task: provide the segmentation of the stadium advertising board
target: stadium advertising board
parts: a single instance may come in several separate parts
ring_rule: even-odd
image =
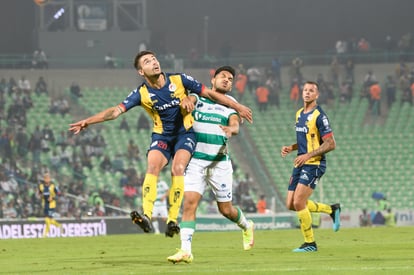
[[[53,238],[58,237],[88,237],[118,234],[130,234],[143,233],[136,225],[132,224],[130,219],[124,217],[120,218],[108,217],[97,219],[90,218],[83,220],[59,219],[62,225],[62,229],[52,226],[50,227],[49,237]],[[24,220],[0,220],[0,239],[11,239],[38,238],[42,238],[45,225],[42,219],[32,221]],[[197,231],[224,231],[239,230],[238,227],[226,219],[219,215],[205,215],[197,218]],[[282,215],[278,216],[272,215],[256,215],[248,217],[254,220],[256,229],[277,229],[292,228],[292,223],[291,215]],[[161,233],[165,230],[164,225],[160,224]]]

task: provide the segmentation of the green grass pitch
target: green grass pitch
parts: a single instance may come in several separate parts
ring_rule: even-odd
[[[193,249],[194,261],[190,264],[180,263],[175,265],[166,261],[166,257],[173,254],[180,243],[179,237],[167,238],[163,235],[117,235],[86,238],[60,238],[5,240],[0,240],[0,274],[221,274],[368,274],[414,274],[414,227],[398,227],[392,228],[376,227],[374,228],[345,228],[336,233],[326,229],[315,229],[315,235],[319,251],[311,253],[294,253],[290,251],[303,242],[299,229],[264,231],[255,231],[255,247],[249,251],[242,251],[241,232],[196,232],[193,239]]]

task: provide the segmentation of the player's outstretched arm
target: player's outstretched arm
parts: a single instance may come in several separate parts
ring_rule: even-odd
[[[253,123],[253,117],[252,110],[248,107],[239,103],[220,93],[212,91],[212,90],[205,88],[202,93],[201,96],[207,97],[208,98],[218,103],[229,107],[237,111],[241,117],[246,119],[247,120],[251,123]]]
[[[77,134],[87,127],[92,124],[100,123],[108,120],[112,120],[115,119],[123,113],[123,112],[122,108],[118,105],[118,106],[111,107],[87,118],[71,124],[68,126],[70,126],[69,131],[74,132],[72,133]]]

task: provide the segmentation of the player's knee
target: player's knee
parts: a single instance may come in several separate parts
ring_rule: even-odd
[[[187,165],[186,165],[179,163],[178,164],[174,164],[172,167],[172,168],[171,172],[173,176],[183,176],[184,174],[185,169]]]

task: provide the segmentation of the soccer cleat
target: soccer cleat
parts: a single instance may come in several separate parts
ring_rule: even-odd
[[[244,231],[243,232],[243,247],[245,251],[249,250],[253,247],[254,243],[254,224],[252,220],[247,221],[250,225],[250,227]]]
[[[130,214],[132,221],[140,227],[145,233],[149,233],[153,231],[153,229],[151,221],[149,217],[148,217],[144,214],[142,215],[140,214],[136,211],[132,211]]]
[[[316,252],[317,250],[317,246],[315,242],[309,243],[304,242],[300,247],[293,250],[291,251],[296,252]]]
[[[181,249],[177,249],[177,251],[174,255],[167,257],[167,260],[175,264],[180,262],[191,263],[193,260],[193,255]]]
[[[179,225],[175,222],[173,221],[169,221],[166,228],[165,235],[167,237],[171,237],[171,238],[176,234],[178,235],[180,233],[180,229]]]
[[[332,213],[330,215],[333,221],[333,231],[336,232],[340,229],[340,216],[341,208],[339,203],[331,205],[332,211]]]

